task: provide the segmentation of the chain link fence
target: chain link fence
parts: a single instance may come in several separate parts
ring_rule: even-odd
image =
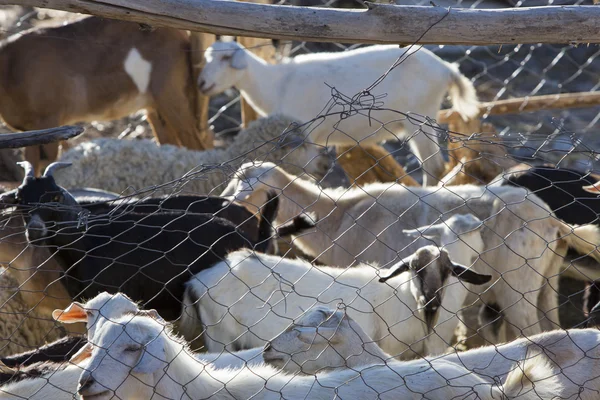
[[[0,398],[53,399],[355,398],[401,399],[598,399],[596,305],[600,300],[595,284],[600,259],[598,213],[595,130],[600,106],[497,115],[484,107],[482,120],[442,123],[434,116],[389,106],[394,97],[417,97],[413,87],[440,91],[435,76],[423,65],[400,90],[386,77],[399,79],[426,52],[417,45],[406,47],[361,92],[351,93],[326,81],[330,96],[309,120],[271,114],[241,128],[240,93],[231,88],[210,99],[210,121],[217,148],[202,152],[154,143],[143,113],[115,122],[86,124],[87,132],[64,151],[59,160],[40,177],[27,162],[17,168],[23,180],[8,172],[2,207],[0,238],[0,314]],[[524,108],[533,96],[597,91],[597,46],[532,45],[500,46],[425,46],[444,60],[457,63],[483,103],[524,97]],[[31,26],[73,18],[67,14],[21,9],[2,26],[6,36]],[[277,43],[278,57],[361,48],[337,44]],[[482,7],[523,6],[543,4],[459,1],[431,6]],[[284,3],[333,7],[361,7],[358,3]],[[212,52],[213,59],[235,56],[224,49]],[[442,109],[455,105],[444,97]]]

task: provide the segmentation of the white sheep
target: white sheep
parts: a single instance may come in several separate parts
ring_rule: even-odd
[[[442,174],[444,165],[438,142],[434,121],[448,91],[456,109],[465,119],[478,114],[478,102],[473,84],[460,73],[457,66],[446,62],[423,47],[372,46],[345,52],[302,55],[275,65],[270,64],[256,56],[237,43],[218,41],[206,50],[205,56],[207,61],[198,79],[200,90],[207,95],[215,95],[235,86],[258,113],[263,116],[275,113],[289,115],[305,123],[314,120],[315,128],[308,138],[316,144],[352,146],[358,144],[369,144],[391,139],[410,138],[410,144],[415,154],[423,163],[424,184],[428,185]],[[385,79],[372,87],[386,73]],[[331,98],[339,93],[339,100]]]
[[[534,194],[525,189],[505,186],[491,187],[468,185],[449,187],[411,187],[390,183],[370,184],[360,188],[344,189],[321,188],[312,181],[299,179],[270,163],[243,164],[222,194],[255,207],[263,205],[268,190],[279,190],[279,211],[275,223],[280,224],[303,213],[313,213],[318,222],[316,232],[298,236],[293,239],[295,245],[305,253],[328,265],[348,266],[355,262],[377,262],[384,267],[424,245],[424,238],[414,241],[401,231],[436,223],[457,213],[471,213],[484,222],[482,236],[485,249],[473,267],[478,271],[492,275],[492,287],[470,288],[487,304],[494,303],[500,306],[508,323],[508,338],[534,334],[558,326],[558,303],[556,293],[563,257],[570,246],[579,253],[600,259],[596,246],[600,241],[600,229],[592,225],[575,227],[557,219],[547,205]],[[538,309],[543,313],[543,318],[538,318]]]
[[[0,268],[0,313],[2,320],[0,327],[0,357],[31,350],[59,338],[64,334],[52,319],[39,312],[35,307],[31,307],[24,299],[29,293],[20,289],[19,283],[11,275],[7,269]]]
[[[285,329],[290,322],[315,305],[344,303],[350,315],[360,323],[381,347],[395,356],[405,359],[427,354],[425,339],[437,320],[439,306],[445,297],[453,296],[454,285],[458,279],[477,285],[489,282],[490,276],[477,273],[451,261],[446,251],[433,246],[425,246],[389,270],[380,271],[376,266],[361,265],[346,269],[334,267],[317,267],[304,260],[293,260],[246,251],[237,251],[229,254],[225,260],[197,274],[186,284],[179,330],[188,338],[196,337],[199,318],[206,327],[204,338],[207,349],[212,352],[227,349],[250,348],[262,345]],[[451,335],[444,340],[450,341]]]
[[[183,192],[194,194],[208,194],[222,191],[222,187],[239,165],[248,160],[264,160],[276,162],[285,169],[295,173],[305,171],[319,177],[324,175],[332,164],[323,146],[316,146],[305,141],[306,128],[294,128],[296,122],[288,117],[275,115],[255,121],[236,137],[232,144],[225,149],[216,149],[200,152],[169,145],[159,146],[150,140],[121,140],[104,138],[82,143],[69,150],[61,157],[60,161],[73,163],[73,167],[56,172],[55,177],[58,184],[66,188],[83,187],[95,187],[114,192],[121,193],[128,190],[140,190],[169,182],[176,183]]]
[[[156,320],[138,315],[132,319],[122,319],[105,325],[96,333],[99,337],[90,357],[87,371],[82,374],[79,381],[78,394],[84,398],[107,399],[112,397],[141,399],[160,398],[194,399],[203,398],[234,399],[245,399],[249,398],[298,400],[303,399],[421,399],[426,398],[431,400],[457,398],[500,399],[503,395],[500,390],[458,364],[441,361],[394,362],[384,366],[369,366],[356,370],[347,369],[312,376],[283,374],[268,366],[247,367],[233,370],[213,368],[199,361],[192,356],[184,343],[173,337],[169,329]],[[550,397],[557,385],[540,385],[535,394],[528,390],[520,399],[533,399],[540,395]],[[512,379],[519,383],[523,381]]]

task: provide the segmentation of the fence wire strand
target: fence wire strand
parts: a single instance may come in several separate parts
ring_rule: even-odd
[[[479,120],[438,122],[437,116],[389,106],[400,90],[393,81],[427,50],[456,65],[474,86],[481,103],[523,97],[526,103],[538,95],[598,91],[598,47],[525,44],[494,46],[421,46],[418,42],[408,47],[358,91],[317,75],[329,96],[305,101],[317,110],[309,121],[275,114],[241,127],[241,92],[231,88],[211,98],[208,121],[215,136],[216,148],[202,152],[152,142],[152,128],[142,112],[119,121],[86,123],[86,133],[62,152],[60,160],[74,164],[44,175],[9,183],[1,198],[0,235],[0,399],[202,399],[211,397],[233,399],[596,399],[600,394],[598,366],[600,290],[594,282],[600,271],[600,198],[590,186],[600,180],[596,172],[599,145],[594,136],[600,114],[600,106],[496,115],[489,107]],[[74,20],[72,15],[45,10],[8,8],[0,28],[5,37],[50,23]],[[276,59],[314,53],[351,51],[365,46],[333,43],[279,42]],[[276,4],[361,7],[362,1],[281,1]],[[459,1],[431,6],[456,7],[501,7],[498,0]],[[543,1],[508,2],[514,7],[544,5]],[[423,83],[435,79],[421,66]],[[258,44],[247,49],[258,52],[271,44]],[[82,40],[71,36],[65,46]],[[404,2],[429,6],[429,1]],[[314,82],[306,82],[307,97]]]

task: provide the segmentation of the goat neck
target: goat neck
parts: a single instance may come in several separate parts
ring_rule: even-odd
[[[245,100],[261,115],[264,116],[271,114],[277,111],[278,104],[277,100],[280,98],[280,94],[276,93],[275,88],[281,87],[279,83],[283,78],[283,69],[281,65],[272,65],[259,57],[246,50],[248,64],[239,82],[235,85],[240,91]]]

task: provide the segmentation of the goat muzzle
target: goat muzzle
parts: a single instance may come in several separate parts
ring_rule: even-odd
[[[33,241],[38,240],[43,238],[48,234],[48,230],[45,223],[39,215],[35,214],[31,216],[29,221],[26,226],[26,231],[27,237],[29,241]]]

